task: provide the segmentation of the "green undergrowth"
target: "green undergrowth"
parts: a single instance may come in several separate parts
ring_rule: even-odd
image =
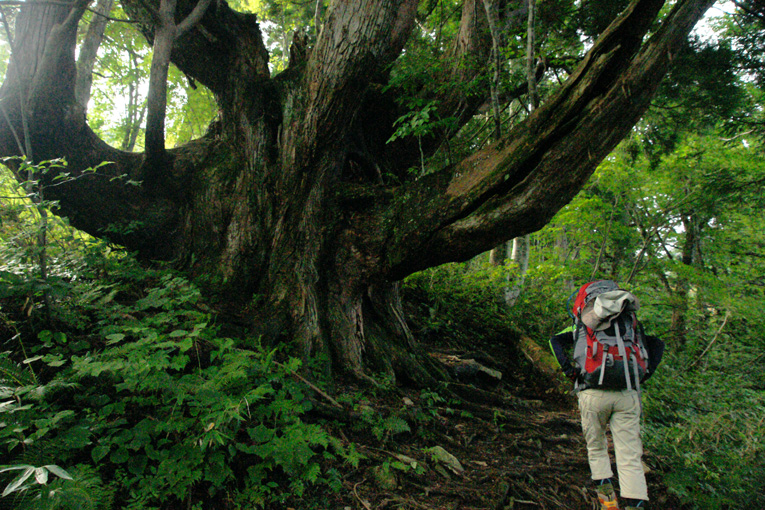
[[[168,271],[143,270],[128,257],[111,255],[75,278],[64,279],[68,298],[53,302],[53,327],[41,329],[40,304],[24,308],[32,295],[20,276],[3,274],[2,318],[2,343],[0,357],[0,445],[5,471],[0,474],[0,508],[142,509],[163,508],[280,508],[289,503],[300,502],[306,492],[321,486],[321,492],[331,493],[340,489],[340,474],[334,466],[359,463],[351,446],[330,435],[321,425],[304,420],[312,406],[307,387],[295,376],[301,362],[276,349],[262,347],[255,338],[235,339],[220,335],[220,327],[205,306],[198,290],[183,278]],[[28,316],[10,312],[28,309]]]
[[[467,263],[448,264],[416,273],[405,280],[402,291],[408,319],[415,336],[435,350],[454,351],[466,358],[474,358],[480,363],[501,371],[503,388],[512,391],[548,393],[552,389],[560,390],[569,382],[557,373],[557,365],[550,354],[548,345],[549,331],[556,331],[567,325],[563,303],[566,299],[565,291],[543,293],[553,287],[548,274],[536,273],[538,280],[522,293],[517,307],[508,308],[503,297],[510,266],[494,266],[478,259]]]
[[[751,312],[722,329],[713,308],[698,309],[687,345],[679,345],[668,336],[666,325],[671,321],[672,307],[661,306],[664,297],[639,288],[635,291],[650,304],[638,312],[649,332],[660,335],[666,342],[665,358],[656,373],[643,389],[644,410],[643,439],[654,474],[673,497],[682,501],[682,508],[704,510],[765,508],[765,380],[762,334],[761,302],[754,294]],[[435,345],[448,345],[451,338],[461,338],[460,342],[481,349],[492,343],[515,343],[520,331],[541,347],[555,333],[570,323],[564,308],[569,292],[566,282],[572,281],[553,267],[539,267],[527,274],[525,287],[516,307],[503,311],[500,298],[506,279],[501,269],[473,261],[465,264],[452,264],[418,273],[407,280],[403,290],[414,316],[413,325],[421,335]],[[536,372],[527,376],[546,378],[549,386],[552,375]],[[510,345],[508,355],[523,358],[516,348]],[[520,374],[524,369],[522,364],[516,368]]]
[[[407,307],[408,317],[411,327],[421,340],[437,344],[462,348],[466,345],[484,346],[494,344],[512,345],[519,334],[500,298],[504,281],[503,273],[498,268],[486,268],[480,271],[469,270],[466,264],[448,264],[415,274],[406,279],[402,288],[403,298]]]
[[[692,508],[723,509],[765,508],[765,438],[765,367],[756,363],[758,354],[739,347],[735,349],[723,348],[710,354],[710,365],[702,369],[689,369],[687,357],[670,352],[644,395],[646,415],[644,442],[657,460],[667,486]]]

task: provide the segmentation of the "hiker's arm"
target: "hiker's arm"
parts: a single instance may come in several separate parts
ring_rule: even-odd
[[[645,346],[648,352],[648,370],[643,382],[648,380],[652,376],[662,359],[665,346],[664,342],[657,337],[645,335]]]
[[[552,351],[559,365],[566,376],[572,379],[576,378],[578,374],[576,369],[571,363],[565,351],[572,346],[574,341],[573,331],[569,330],[565,330],[551,337],[549,343]]]

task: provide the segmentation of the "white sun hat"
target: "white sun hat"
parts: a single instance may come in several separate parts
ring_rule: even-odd
[[[638,299],[628,291],[622,290],[615,290],[602,293],[585,305],[582,311],[581,319],[584,324],[595,331],[601,331],[606,329],[610,326],[612,321],[624,311],[637,311],[640,306]]]

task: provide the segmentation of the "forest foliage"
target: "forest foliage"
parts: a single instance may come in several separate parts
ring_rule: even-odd
[[[224,320],[194,282],[166,266],[142,266],[120,247],[70,229],[34,177],[21,185],[7,172],[0,174],[0,444],[2,456],[0,508],[163,508],[180,504],[202,509],[207,501],[225,501],[230,508],[258,508],[310,499],[321,509],[321,493],[342,490],[340,467],[355,468],[363,456],[321,420],[313,419],[312,389],[301,374],[313,374],[315,384],[330,390],[321,373],[280,346],[262,346],[234,321]],[[646,116],[625,141],[600,166],[581,193],[543,229],[531,235],[528,271],[509,259],[493,265],[486,256],[417,273],[403,283],[405,299],[419,299],[418,334],[447,340],[471,328],[479,345],[495,325],[508,325],[542,344],[570,322],[564,303],[580,283],[599,278],[612,278],[639,296],[644,327],[667,342],[666,359],[644,392],[646,449],[661,461],[666,484],[690,508],[764,508],[765,464],[765,260],[763,89],[762,17],[718,17],[715,42],[692,41]],[[112,23],[100,56],[89,116],[92,125],[113,146],[135,151],[144,117],[149,46]],[[168,142],[180,143],[202,134],[215,113],[208,94],[174,70],[169,80]],[[290,10],[281,2],[261,2],[250,6],[269,20],[268,37],[283,60],[288,55],[287,35],[299,27],[311,25],[315,10]],[[381,438],[410,430],[407,421],[364,414],[358,394],[335,396],[362,410],[362,425]],[[428,105],[404,97],[413,110],[398,123],[401,135],[442,128],[449,120],[430,118]],[[470,151],[490,140],[489,112],[471,123],[451,151]],[[401,80],[418,80],[431,63],[426,50],[415,44],[398,70]],[[424,2],[445,14],[427,37],[454,29],[453,2]],[[543,40],[542,45],[580,45],[575,33],[559,30]],[[523,291],[510,309],[502,299],[504,287],[520,281]],[[517,121],[525,105],[503,111],[505,124]],[[578,22],[598,34],[602,23],[595,15]],[[507,44],[508,62],[522,53],[522,45]],[[540,22],[555,24],[552,8]],[[39,164],[37,170],[66,161]]]

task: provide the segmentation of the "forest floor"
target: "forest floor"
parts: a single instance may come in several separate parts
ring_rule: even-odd
[[[317,420],[343,448],[327,448],[323,466],[324,483],[311,484],[302,496],[290,491],[288,478],[276,491],[285,490],[285,504],[267,507],[271,510],[462,510],[555,509],[588,510],[597,509],[575,399],[566,380],[552,367],[547,350],[519,334],[504,317],[496,320],[458,303],[461,315],[455,319],[419,294],[405,303],[410,327],[425,355],[443,368],[451,382],[435,389],[382,382],[381,387],[359,386],[357,382],[336,381],[328,394],[316,388],[316,410],[300,417],[306,421]],[[662,461],[648,451],[645,456],[652,510],[686,510],[662,483]]]
[[[567,383],[538,359],[545,354],[530,348],[524,360],[518,360],[518,350],[502,344],[482,345],[478,353],[473,346],[452,344],[447,349],[430,346],[430,354],[441,362],[458,366],[466,360],[477,359],[482,366],[501,373],[503,378],[481,377],[484,372],[473,372],[466,383],[451,384],[447,388],[469,400],[467,407],[456,400],[434,398],[433,392],[403,388],[363,398],[359,407],[379,418],[384,425],[383,417],[399,417],[411,425],[409,431],[397,431],[390,419],[388,429],[382,426],[372,435],[368,427],[344,426],[331,432],[355,444],[364,457],[355,470],[337,466],[343,474],[343,489],[331,503],[332,510],[415,509],[427,510],[596,509],[575,398],[567,389]],[[676,510],[683,508],[661,482],[660,461],[647,452],[644,458],[653,509]],[[353,394],[356,388],[347,386],[339,390],[345,394]],[[449,453],[441,461],[435,453],[441,449]]]

